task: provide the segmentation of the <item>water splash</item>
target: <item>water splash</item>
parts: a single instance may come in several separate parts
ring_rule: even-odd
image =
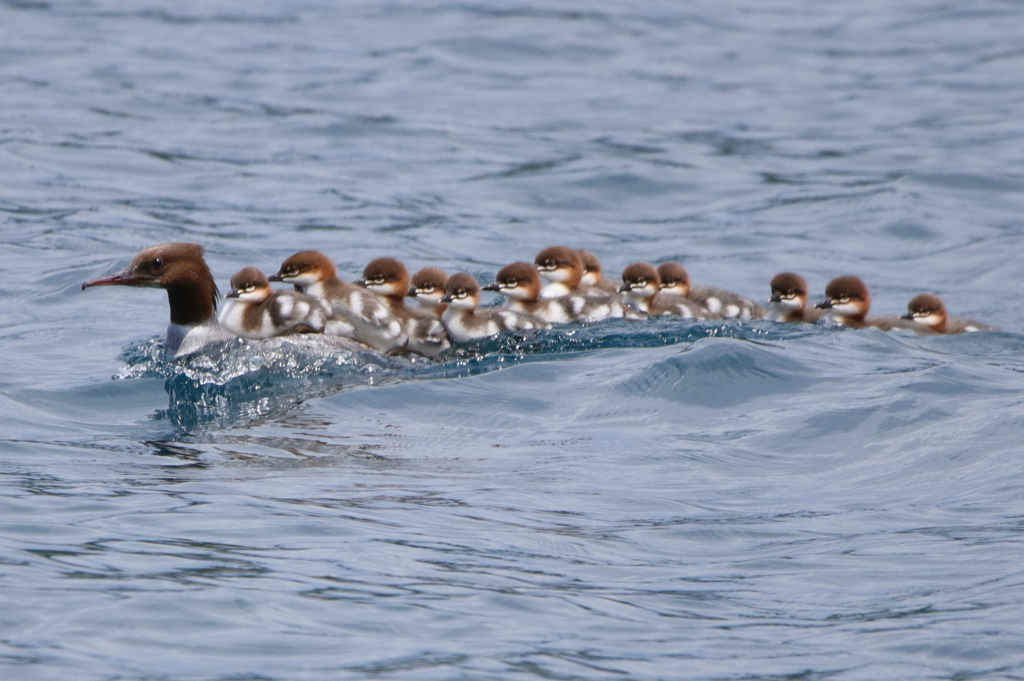
[[[327,396],[345,390],[409,380],[436,380],[481,374],[525,362],[553,360],[606,349],[658,347],[717,337],[757,341],[771,341],[823,332],[812,326],[781,325],[762,321],[699,321],[665,318],[640,322],[609,320],[595,324],[565,326],[550,330],[507,333],[454,347],[436,359],[390,356],[369,350],[356,352],[340,348],[327,337],[295,336],[258,341],[239,339],[181,359],[166,359],[161,338],[130,344],[119,358],[125,363],[113,379],[164,378],[170,407],[154,417],[167,420],[185,431],[211,426],[220,427],[285,413],[308,399]]]

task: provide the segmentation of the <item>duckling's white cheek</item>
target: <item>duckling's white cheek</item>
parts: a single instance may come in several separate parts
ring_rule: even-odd
[[[235,333],[240,334],[245,332],[245,312],[248,307],[245,303],[241,302],[238,299],[232,298],[226,300],[218,315],[218,322]]]
[[[246,302],[260,302],[268,295],[263,291],[251,291],[242,293],[238,296],[238,300]]]
[[[570,277],[570,272],[569,268],[559,268],[549,271],[541,271],[540,275],[549,281],[561,283],[568,281]]]
[[[920,324],[931,327],[941,324],[941,319],[940,315],[934,313],[923,317],[915,317],[913,322]]]
[[[528,297],[528,292],[520,286],[509,288],[503,288],[498,291],[498,293],[512,299],[522,300]]]
[[[394,291],[394,284],[367,284],[366,288],[371,291],[380,295],[385,296],[393,295]]]
[[[473,309],[475,306],[475,301],[471,298],[467,296],[463,298],[454,298],[450,304],[453,307],[460,309]]]
[[[834,304],[831,309],[834,313],[842,315],[850,315],[858,313],[860,310],[858,304],[853,302],[846,302],[848,303]]]
[[[797,298],[792,298],[788,299],[784,299],[774,304],[776,305],[789,310],[796,310],[800,309],[804,306],[803,301]]]
[[[287,278],[287,283],[294,283],[303,286],[309,286],[315,283],[319,279],[315,274],[307,272],[308,273],[303,273],[296,276]]]
[[[681,298],[685,297],[684,290],[682,286],[677,285],[675,286],[662,288],[661,292],[666,295]]]

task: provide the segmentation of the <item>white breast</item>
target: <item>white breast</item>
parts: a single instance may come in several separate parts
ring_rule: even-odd
[[[509,309],[522,313],[533,315],[547,322],[555,324],[563,324],[572,322],[574,317],[570,314],[567,298],[555,298],[541,301],[540,305],[532,306],[513,301],[510,302]]]
[[[168,326],[165,352],[169,355],[176,358],[185,356],[198,351],[207,345],[236,339],[239,337],[223,326],[216,319],[212,318],[206,322],[192,326],[185,326],[172,323]]]
[[[488,337],[496,334],[501,331],[498,324],[491,318],[474,316],[472,311],[465,310],[449,307],[442,316],[442,320],[447,331],[449,337],[453,342],[464,343],[474,339]]]
[[[545,286],[541,291],[540,298],[546,299],[564,297],[570,295],[571,291],[563,284],[559,282],[553,282]]]
[[[243,322],[243,317],[247,304],[230,298],[224,300],[218,314],[218,319],[219,323],[228,329],[240,335],[244,333]]]

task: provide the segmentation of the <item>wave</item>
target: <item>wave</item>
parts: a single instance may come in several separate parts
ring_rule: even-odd
[[[356,352],[341,350],[326,336],[292,336],[259,341],[237,340],[179,359],[166,359],[161,338],[130,344],[119,357],[126,365],[115,375],[114,379],[163,378],[170,406],[154,416],[187,431],[210,426],[223,426],[285,413],[307,399],[326,396],[346,390],[401,381],[450,379],[493,371],[524,362],[556,360],[605,349],[659,347],[718,337],[770,341],[822,333],[821,329],[759,321],[697,321],[667,318],[641,322],[610,320],[590,325],[565,326],[550,330],[509,333],[457,346],[433,360],[417,357],[388,356],[371,350]]]
[[[730,407],[766,396],[776,396],[781,393],[798,392],[807,388],[815,378],[808,364],[782,354],[772,348],[759,347],[756,343],[730,342],[699,345],[648,367],[621,384],[618,389],[628,396],[659,397],[686,404],[717,408]]]

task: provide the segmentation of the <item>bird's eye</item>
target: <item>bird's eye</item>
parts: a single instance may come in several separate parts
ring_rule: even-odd
[[[837,301],[841,304],[845,304],[849,302],[851,298],[847,297],[842,297]]]
[[[373,278],[368,281],[373,285],[382,285],[384,282],[384,278],[381,276],[377,276]]]
[[[461,298],[465,298],[467,295],[467,290],[463,289],[458,291],[457,290],[456,297]]]
[[[249,284],[244,288],[244,292],[249,293],[253,292],[256,288],[254,284]]]
[[[513,288],[518,285],[518,281],[515,279],[509,279],[502,283],[502,286],[506,288]]]
[[[154,269],[159,269],[163,267],[164,263],[161,258],[156,258],[151,261],[150,265]]]
[[[636,280],[635,284],[636,286],[641,288],[645,287],[647,283],[646,279],[642,278],[641,278],[637,280]]]
[[[671,288],[675,286],[676,282],[671,280],[670,280],[662,282],[661,288]]]
[[[435,289],[436,288],[432,285],[428,285],[421,287],[417,290],[422,293],[433,293]]]
[[[282,271],[283,276],[292,277],[298,275],[298,271],[295,267],[290,267]]]

